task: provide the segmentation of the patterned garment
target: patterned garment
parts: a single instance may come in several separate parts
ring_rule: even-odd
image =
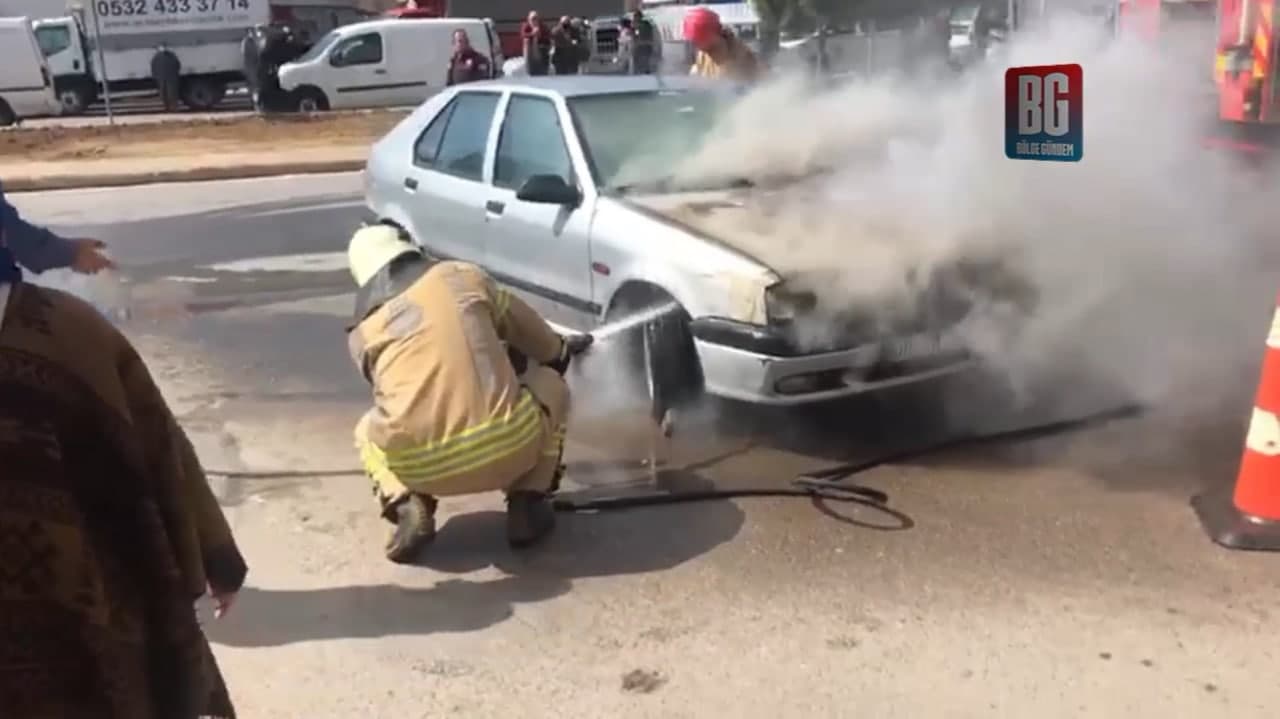
[[[197,618],[193,601],[206,582],[221,589],[239,589],[247,572],[219,510],[212,519],[208,503],[216,504],[187,441],[130,344],[90,306],[64,293],[19,283],[0,288],[9,290],[7,306],[0,309],[0,715],[30,719],[235,719],[235,710]]]

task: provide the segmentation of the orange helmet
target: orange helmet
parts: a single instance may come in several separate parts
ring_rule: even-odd
[[[683,23],[683,35],[685,40],[692,43],[696,46],[700,47],[708,43],[721,33],[722,29],[719,16],[714,12],[706,8],[696,7],[689,10],[685,15]]]

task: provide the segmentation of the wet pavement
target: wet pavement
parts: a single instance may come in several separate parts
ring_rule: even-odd
[[[381,558],[382,524],[362,477],[212,478],[253,568],[233,615],[206,626],[244,715],[258,717],[432,716],[812,717],[1271,717],[1280,701],[1280,688],[1266,678],[1277,657],[1266,637],[1280,579],[1273,556],[1229,553],[1209,543],[1186,502],[1191,494],[1232,480],[1248,408],[1229,404],[1222,412],[1192,417],[1161,412],[1018,444],[967,447],[881,466],[857,479],[890,495],[891,513],[858,505],[817,506],[806,500],[740,500],[562,517],[555,538],[534,553],[512,554],[502,541],[501,499],[486,494],[443,503],[438,540],[416,568],[389,565]],[[360,216],[358,175],[13,196],[28,217],[108,240],[145,301],[174,311],[139,314],[126,323],[211,469],[341,471],[354,465],[349,430],[368,399],[342,341],[352,296],[340,255]],[[715,402],[682,417],[657,488],[782,487],[799,472],[943,440],[955,430],[991,429],[1109,406],[1044,400],[1017,408],[995,380],[975,374],[925,388],[802,411],[770,411]],[[617,362],[606,346],[573,374],[575,413],[569,453],[571,489],[593,496],[653,489],[655,478],[638,465],[651,447],[639,402],[618,392]],[[1253,378],[1223,379],[1247,397]]]

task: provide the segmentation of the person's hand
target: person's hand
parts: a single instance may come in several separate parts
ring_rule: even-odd
[[[104,269],[116,269],[116,264],[101,251],[107,246],[100,240],[85,238],[71,240],[75,246],[71,267],[74,271],[84,274],[95,274]]]
[[[562,337],[562,346],[559,357],[547,365],[563,376],[565,374],[572,358],[584,352],[595,341],[591,334],[574,334]]]
[[[584,333],[570,335],[564,338],[565,350],[568,356],[573,357],[581,354],[587,350],[594,342],[594,337],[590,334]]]
[[[228,613],[234,604],[237,597],[237,592],[221,592],[210,588],[210,594],[214,603],[214,613],[215,619],[221,619]]]

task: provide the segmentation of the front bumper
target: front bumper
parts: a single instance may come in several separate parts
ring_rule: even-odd
[[[699,357],[708,394],[757,404],[780,405],[800,405],[828,401],[950,375],[972,367],[977,360],[953,339],[931,334],[921,334],[867,343],[855,347],[811,354],[802,354],[787,350],[765,330],[743,326],[729,327],[722,321],[697,320],[693,323],[694,345]]]

